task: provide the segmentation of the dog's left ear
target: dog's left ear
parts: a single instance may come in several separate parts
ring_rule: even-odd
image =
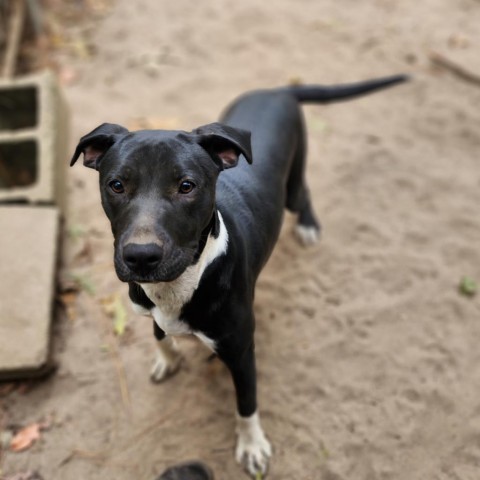
[[[245,130],[233,127],[216,122],[198,128],[192,131],[196,138],[197,143],[201,145],[212,157],[219,165],[222,170],[234,167],[237,165],[240,155],[242,153],[248,162],[252,164],[251,139],[251,133]]]
[[[84,153],[84,166],[98,170],[100,161],[103,156],[112,145],[129,131],[127,129],[119,125],[114,124],[104,123],[85,136],[81,138],[79,143],[71,160],[70,166],[73,166],[81,154]]]

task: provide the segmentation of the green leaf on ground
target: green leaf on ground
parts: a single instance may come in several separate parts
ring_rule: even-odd
[[[88,277],[84,275],[72,274],[72,278],[78,285],[81,290],[83,290],[92,296],[95,296],[96,290],[95,286],[92,280]]]
[[[117,292],[101,300],[101,302],[105,311],[113,320],[113,330],[116,335],[121,336],[125,333],[127,324],[127,312],[123,304],[120,293]]]
[[[459,291],[463,294],[467,296],[472,296],[476,294],[478,289],[478,284],[472,278],[468,277],[463,277],[460,282],[459,287]]]
[[[85,235],[85,231],[83,227],[74,223],[67,228],[67,233],[69,237],[76,240],[77,239]]]
[[[115,295],[114,312],[114,332],[119,336],[123,335],[125,332],[127,320],[127,313],[124,307],[119,294]]]

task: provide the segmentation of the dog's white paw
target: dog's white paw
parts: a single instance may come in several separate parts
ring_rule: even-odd
[[[178,350],[172,339],[168,337],[158,343],[158,352],[154,363],[150,372],[150,378],[155,383],[159,383],[176,373],[180,368],[183,358],[182,354]]]
[[[179,370],[182,361],[182,357],[179,353],[178,357],[173,360],[168,361],[160,355],[157,356],[153,365],[150,372],[150,379],[155,383],[159,383],[171,376],[175,374]]]
[[[260,424],[258,412],[249,417],[243,417],[237,416],[237,427],[236,431],[237,435],[236,455],[236,459],[247,471],[251,476],[256,477],[259,472],[263,475],[267,473],[269,458],[272,453],[271,445],[267,439]]]
[[[297,224],[295,227],[294,232],[297,239],[303,246],[309,246],[313,245],[317,243],[320,237],[320,232],[318,228],[314,226],[308,226]]]

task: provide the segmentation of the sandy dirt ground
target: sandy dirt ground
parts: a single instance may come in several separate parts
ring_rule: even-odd
[[[226,104],[244,91],[296,82],[333,84],[404,72],[415,75],[411,83],[348,103],[304,107],[309,133],[308,179],[317,213],[324,227],[321,243],[309,249],[300,248],[291,234],[293,219],[287,214],[278,246],[258,282],[255,301],[260,413],[274,450],[269,477],[276,480],[477,480],[480,473],[480,295],[469,298],[458,293],[459,280],[466,275],[480,281],[480,86],[430,62],[429,53],[435,50],[480,76],[480,2],[473,0],[270,1],[116,1],[108,5],[100,18],[68,27],[70,37],[87,39],[91,48],[83,56],[61,49],[57,54],[72,115],[71,152],[78,138],[106,120],[133,128],[145,127],[190,129],[215,120]],[[66,228],[63,276],[75,275],[85,287],[76,297],[70,317],[60,314],[54,328],[53,346],[58,372],[46,380],[16,390],[1,399],[4,425],[25,425],[47,418],[51,426],[31,449],[21,453],[3,452],[1,469],[4,476],[35,469],[46,480],[154,479],[167,465],[196,457],[210,464],[219,480],[247,478],[234,460],[234,391],[227,371],[198,341],[186,338],[179,343],[187,358],[182,371],[163,385],[151,385],[148,374],[155,351],[151,322],[130,312],[126,334],[116,339],[101,299],[118,294],[128,309],[126,286],[117,281],[112,264],[112,238],[99,201],[96,173],[79,165],[68,171],[70,209]]]

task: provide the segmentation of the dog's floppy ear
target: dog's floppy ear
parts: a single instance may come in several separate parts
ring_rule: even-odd
[[[197,128],[191,132],[196,136],[196,141],[207,151],[218,164],[222,170],[237,166],[240,154],[243,154],[248,163],[252,164],[251,139],[251,133],[245,130],[233,127],[216,122]]]
[[[82,137],[70,162],[70,166],[73,166],[81,154],[83,153],[84,157],[84,166],[98,170],[100,160],[109,148],[120,138],[128,132],[128,130],[120,125],[104,123],[88,134]]]

